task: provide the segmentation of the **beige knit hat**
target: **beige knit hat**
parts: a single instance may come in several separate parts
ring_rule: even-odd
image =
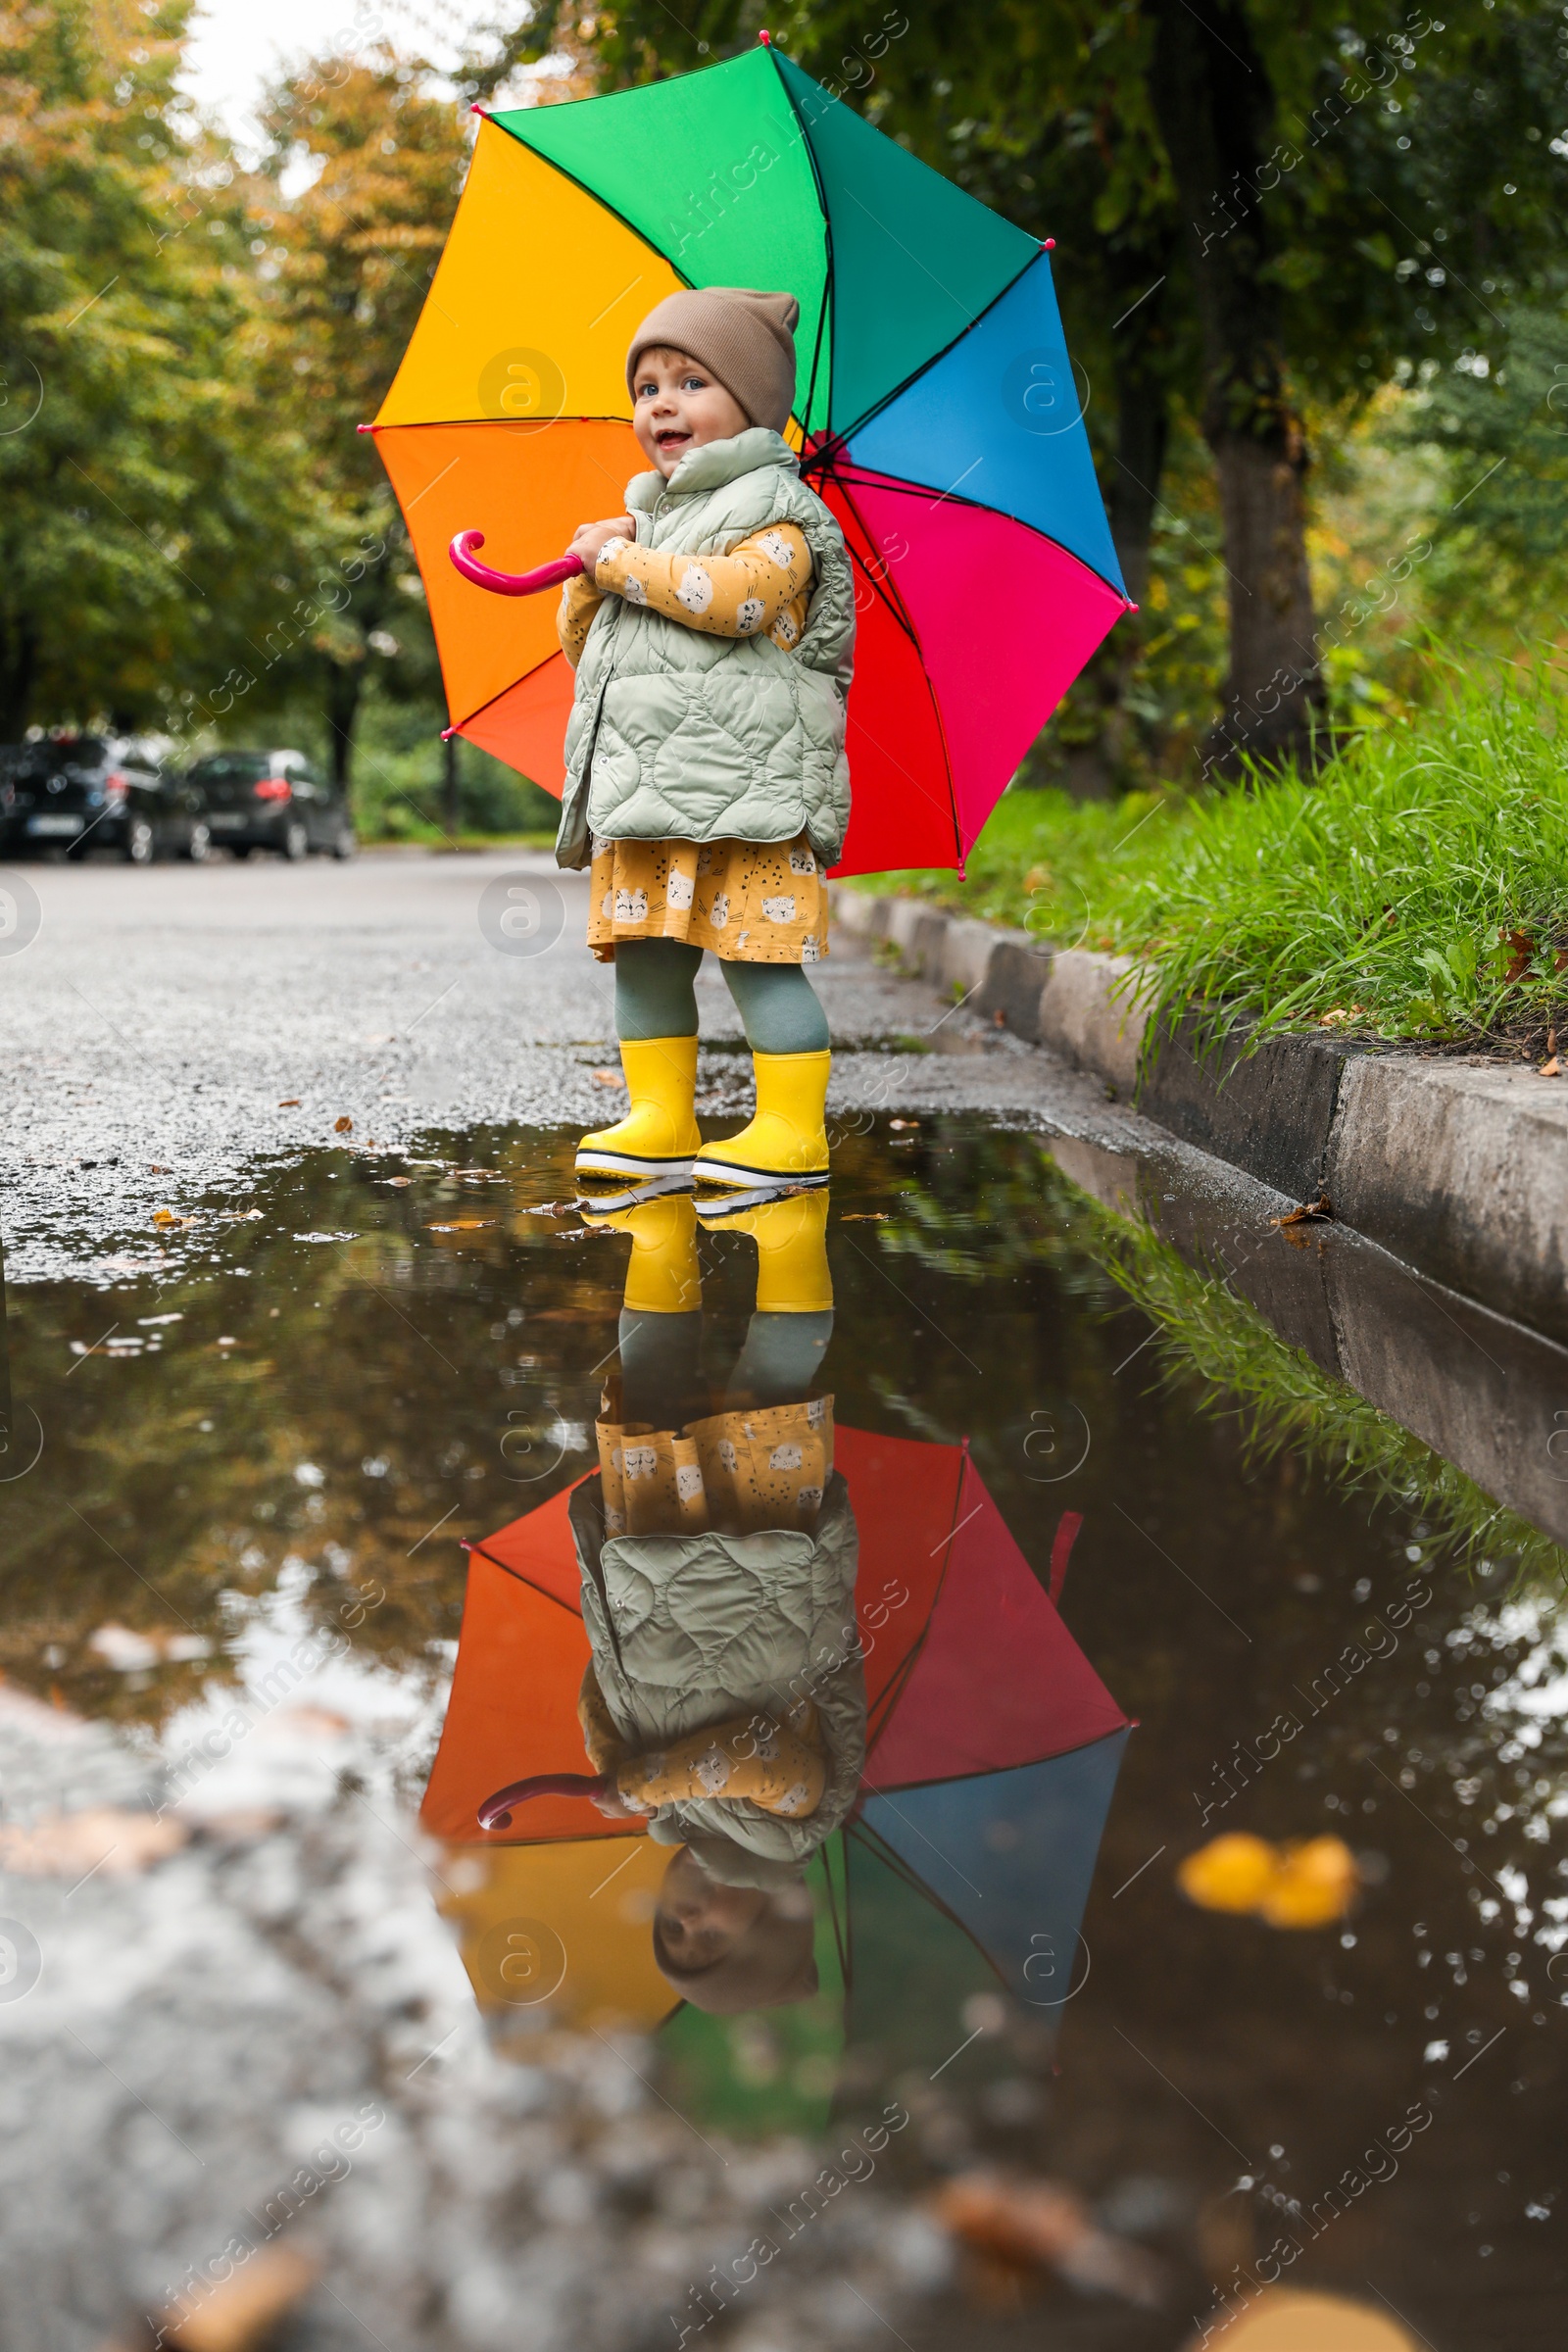
[[[796,360],[793,332],[800,315],[798,301],[788,293],[725,287],[683,289],[662,299],[642,321],[628,348],[626,368],[628,391],[634,390],[636,363],[650,347],[665,346],[685,353],[708,368],[732,395],[753,424],[784,430],[796,394]]]

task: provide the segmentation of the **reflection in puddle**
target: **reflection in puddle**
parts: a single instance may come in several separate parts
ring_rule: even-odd
[[[0,1664],[11,1690],[124,1733],[191,1839],[135,1862],[152,1889],[210,1852],[263,1875],[337,1823],[417,1812],[436,1846],[434,1889],[494,2046],[525,2085],[579,2037],[632,2070],[670,2128],[726,2167],[802,2134],[750,2261],[765,2268],[862,2179],[921,2199],[958,2253],[948,2302],[899,2319],[910,2342],[1002,2341],[1037,2302],[1086,2347],[1179,2346],[1242,2313],[1226,2341],[1265,2346],[1266,2286],[1352,2299],[1385,2327],[1319,2313],[1311,2346],[1544,2344],[1562,2296],[1557,2067],[1568,1962],[1560,1554],[1548,1539],[1311,1363],[1207,1269],[1063,1181],[1038,1142],[960,1122],[897,1122],[840,1146],[833,1192],[701,1220],[681,1195],[584,1221],[567,1204],[561,1140],[501,1131],[463,1137],[441,1162],[326,1154],[150,1245],[136,1268],[10,1294]],[[735,2269],[672,2287],[649,2341],[729,2316]],[[25,1930],[48,1840],[9,1848],[4,1907]]]

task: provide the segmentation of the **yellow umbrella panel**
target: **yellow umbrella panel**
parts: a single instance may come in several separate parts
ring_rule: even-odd
[[[625,348],[640,317],[684,282],[657,251],[573,180],[489,122],[482,122],[457,217],[411,343],[372,430],[404,514],[425,586],[453,722],[459,731],[559,794],[562,781],[561,740],[572,683],[555,637],[555,600],[497,598],[463,578],[447,560],[450,541],[460,528],[482,527],[487,564],[520,572],[560,556],[577,523],[622,511],[626,481],[643,466],[633,435],[624,370]]]

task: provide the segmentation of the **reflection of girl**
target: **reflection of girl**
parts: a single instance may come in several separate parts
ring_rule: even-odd
[[[634,1236],[621,1330],[620,1412],[600,1422],[601,1472],[574,1490],[570,1507],[592,1654],[578,1708],[589,1757],[611,1780],[605,1810],[646,1818],[652,1838],[676,1847],[655,1919],[655,1958],[671,1984],[696,2005],[730,2012],[805,1997],[813,1989],[810,1904],[800,1876],[807,1860],[849,1813],[863,1765],[865,1703],[853,1603],[858,1545],[847,1487],[832,1465],[832,1398],[808,1396],[833,1322],[824,1243],[827,1197],[820,1193],[779,1199],[729,1222],[755,1234],[760,1253],[757,1311],[716,1414],[700,1379],[696,1214],[689,1196],[648,1202],[608,1221]]]

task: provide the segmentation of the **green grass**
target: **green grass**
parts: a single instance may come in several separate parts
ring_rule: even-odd
[[[1056,791],[1014,791],[1004,798],[971,858],[966,882],[952,874],[897,874],[893,885],[1026,928],[1043,941],[1128,953],[1148,966],[1154,998],[1165,1011],[1197,1006],[1220,1026],[1249,1017],[1263,1031],[1320,1024],[1370,1037],[1458,1039],[1544,1028],[1568,1001],[1568,742],[1562,698],[1548,676],[1470,669],[1433,659],[1431,707],[1356,738],[1315,779],[1256,777],[1225,791],[1080,806]]]

